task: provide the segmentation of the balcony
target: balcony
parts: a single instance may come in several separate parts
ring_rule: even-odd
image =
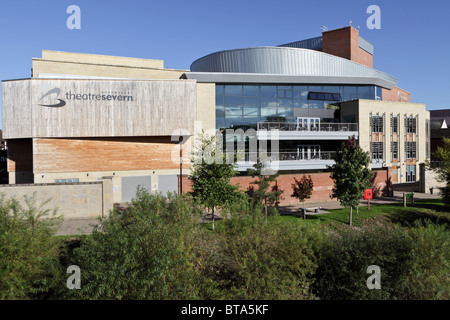
[[[259,140],[270,140],[274,139],[285,140],[345,140],[354,135],[357,140],[358,138],[358,124],[354,123],[318,123],[306,125],[301,125],[297,123],[279,122],[259,122],[257,125],[257,136]]]
[[[333,156],[337,151],[317,151],[313,153],[312,150],[307,152],[301,152],[297,151],[289,152],[267,153],[267,161],[270,161],[270,168],[274,170],[308,170],[327,169],[327,166],[330,166],[334,164]],[[246,153],[243,155],[245,159],[237,162],[238,167],[238,171],[245,171],[248,169],[253,167],[259,154],[257,153]]]

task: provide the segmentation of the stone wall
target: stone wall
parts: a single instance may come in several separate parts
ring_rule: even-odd
[[[113,206],[113,191],[112,180],[107,176],[103,181],[82,183],[58,184],[38,184],[16,185],[4,185],[0,186],[0,194],[4,194],[5,198],[15,198],[25,205],[24,200],[25,195],[30,197],[35,196],[37,206],[49,199],[51,200],[44,207],[44,209],[58,209],[58,215],[63,215],[65,219],[91,219],[108,215]]]

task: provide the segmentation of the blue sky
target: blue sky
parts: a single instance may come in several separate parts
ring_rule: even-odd
[[[400,87],[412,93],[412,101],[426,103],[428,109],[450,109],[450,100],[446,96],[450,91],[450,1],[444,0],[419,1],[415,0],[311,0],[307,1],[297,0],[207,0],[167,0],[161,1],[125,0],[57,0],[16,0],[0,2],[0,80],[27,78],[31,76],[32,57],[41,58],[41,50],[53,50],[134,57],[164,60],[166,68],[189,69],[191,63],[198,58],[215,51],[247,47],[278,45],[321,35],[321,25],[332,29],[348,26],[351,19],[353,27],[359,26],[360,35],[375,46],[374,68],[396,77]],[[78,5],[81,9],[81,30],[70,30],[66,27],[67,9],[71,5]],[[367,7],[373,4],[381,8],[381,30],[369,30],[365,24],[370,15],[366,13]]]

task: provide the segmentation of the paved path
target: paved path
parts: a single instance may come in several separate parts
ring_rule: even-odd
[[[81,219],[77,220],[65,220],[62,224],[57,233],[57,235],[73,235],[88,234],[92,233],[94,226],[99,224],[99,221],[95,219]],[[330,210],[342,208],[338,200],[332,200],[331,201],[311,203],[306,204],[306,207],[317,207],[321,208],[320,214]],[[402,203],[403,192],[394,192],[394,197],[384,197],[371,200],[371,204],[379,204]],[[299,204],[297,205],[284,206],[280,208],[280,213],[284,212],[285,213],[298,213],[303,206]],[[440,196],[420,193],[415,193],[415,199],[435,199],[440,198]],[[362,201],[360,205],[367,205],[367,201]]]

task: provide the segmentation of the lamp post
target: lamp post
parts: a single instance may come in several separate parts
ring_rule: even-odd
[[[182,195],[182,142],[183,138],[181,135],[179,139],[180,151],[180,169],[179,190],[179,194]]]

